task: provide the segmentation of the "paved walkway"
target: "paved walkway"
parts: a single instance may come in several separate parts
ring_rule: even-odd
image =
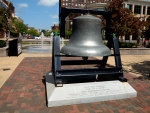
[[[42,54],[33,54],[24,53],[20,54],[17,58],[16,56],[12,57],[0,57],[0,87],[2,87],[2,86],[5,82],[10,76],[14,71],[23,59],[27,57],[49,57],[52,55],[50,54],[44,54],[46,53]]]
[[[99,102],[86,104],[73,105],[57,107],[48,108],[46,105],[45,86],[45,80],[44,75],[50,71],[51,67],[51,54],[24,54],[24,53],[17,57],[0,57],[0,77],[3,79],[0,79],[1,88],[0,89],[0,113],[150,113],[150,84],[149,80],[148,75],[150,68],[150,60],[149,55],[139,55],[135,56],[125,55],[121,57],[123,65],[124,70],[124,75],[128,80],[129,84],[138,92],[138,96],[136,98],[117,100],[103,102]],[[108,59],[108,63],[112,65],[114,64],[113,57]],[[10,70],[3,71],[4,68],[10,68]],[[143,76],[140,79],[139,76]],[[125,72],[127,71],[132,73]]]

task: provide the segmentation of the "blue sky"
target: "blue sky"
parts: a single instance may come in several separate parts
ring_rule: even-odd
[[[53,24],[58,24],[58,20],[59,4],[59,0],[10,0],[13,4],[15,8],[15,16],[17,16],[21,18],[24,22],[24,24],[28,24],[29,27],[34,27],[36,29],[51,29],[51,26],[55,25]]]

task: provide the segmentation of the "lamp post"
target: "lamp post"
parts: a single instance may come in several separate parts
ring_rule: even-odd
[[[8,18],[7,14],[5,12],[6,24],[6,40],[7,46],[8,46],[10,35],[10,31],[9,27],[10,29]]]

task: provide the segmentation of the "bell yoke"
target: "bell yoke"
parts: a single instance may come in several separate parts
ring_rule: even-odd
[[[59,11],[60,29],[60,37],[54,35],[52,51],[52,72],[55,82],[55,86],[58,87],[62,87],[64,83],[70,83],[67,81],[72,81],[75,83],[82,80],[94,80],[102,75],[102,76],[106,76],[106,77],[111,75],[122,82],[127,80],[123,75],[123,71],[121,61],[118,40],[115,35],[110,35],[110,31],[112,12],[108,11],[98,11],[79,9],[69,9],[60,7]],[[77,13],[86,14],[73,19],[73,32],[69,41],[67,45],[65,45],[60,51],[60,38],[65,36],[65,18],[71,13]],[[106,20],[106,27],[105,37],[107,40],[107,46],[104,45],[101,34],[101,19],[97,18],[89,14],[103,15]],[[62,69],[61,66],[66,65],[92,65],[90,64],[94,64],[98,65],[98,67],[74,69]],[[107,61],[109,56],[114,56],[115,62],[115,66],[113,67],[108,68],[106,67]],[[81,57],[81,60],[62,60],[61,57]],[[102,60],[94,59],[96,60],[90,60],[87,58],[91,56],[103,56]],[[113,53],[112,55],[110,50],[113,46],[113,50],[112,48],[114,55]],[[88,15],[87,12],[89,13]]]

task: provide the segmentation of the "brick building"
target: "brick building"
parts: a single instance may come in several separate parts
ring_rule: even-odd
[[[98,3],[107,3],[113,0],[61,0],[61,7],[72,8],[83,8],[87,6],[85,5],[92,4],[95,3],[93,4]]]
[[[11,18],[7,18],[7,16],[6,14],[6,18],[8,22],[8,23],[12,20],[10,19],[14,17],[14,11],[15,9],[12,2],[5,0],[1,0],[0,3],[0,8],[2,8],[9,9],[11,13]],[[1,29],[0,30],[0,37],[1,39],[7,36],[5,35],[7,34],[8,35],[7,31],[5,31]],[[8,27],[9,29],[9,26]]]
[[[113,0],[61,0],[61,7],[72,8],[80,8],[78,9],[86,8],[92,10],[105,10],[103,9],[109,5],[107,4]],[[127,8],[131,10],[135,16],[136,17],[147,17],[143,19],[147,20],[146,19],[150,16],[150,1],[146,0],[129,0],[123,3],[124,8]],[[78,16],[77,14],[75,15],[69,15],[66,19],[66,29],[72,28],[71,27],[72,23],[72,19],[77,16]],[[136,40],[137,37],[133,37],[132,35],[129,37],[126,38],[129,39],[130,37],[130,40]]]
[[[106,4],[108,3],[113,0],[60,0],[61,2],[60,3],[60,7],[71,8],[83,9],[91,7],[90,6],[90,4],[95,4],[97,3]],[[72,19],[75,18],[75,17],[81,15],[79,14],[71,14],[67,17],[66,18],[66,28],[65,26],[66,30],[67,30],[71,28],[72,28]]]

